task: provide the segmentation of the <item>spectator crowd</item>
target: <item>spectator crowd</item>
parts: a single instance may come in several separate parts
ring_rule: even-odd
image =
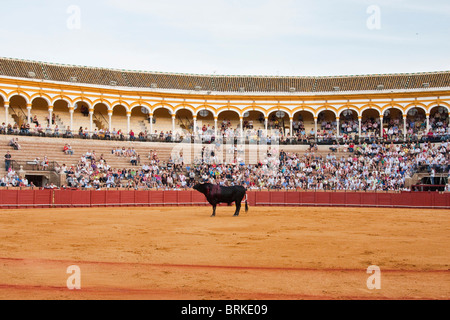
[[[197,182],[207,182],[225,186],[243,185],[252,190],[268,189],[283,190],[318,190],[335,191],[339,190],[358,191],[397,191],[408,190],[405,181],[417,172],[430,172],[450,175],[450,143],[445,141],[437,144],[412,142],[400,144],[370,143],[334,145],[329,152],[321,153],[313,147],[304,153],[286,153],[283,149],[269,148],[264,159],[253,165],[243,162],[242,151],[237,145],[227,150],[233,160],[228,163],[219,162],[214,148],[202,148],[201,157],[195,159],[193,164],[185,164],[182,157],[161,162],[156,150],[150,150],[148,156],[143,159],[133,148],[117,147],[111,150],[112,155],[129,159],[130,168],[112,168],[103,155],[98,156],[94,151],[89,151],[82,155],[76,164],[59,166],[54,169],[66,178],[63,188],[95,189],[108,188],[160,189],[171,190],[179,190],[191,188]],[[0,182],[1,187],[32,186],[24,177],[20,177],[10,166]],[[62,151],[67,154],[73,154],[70,144],[66,144]],[[450,192],[450,184],[446,189]],[[5,165],[8,160],[5,155]]]

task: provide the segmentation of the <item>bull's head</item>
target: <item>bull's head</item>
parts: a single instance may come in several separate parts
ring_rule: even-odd
[[[201,193],[205,193],[206,192],[206,188],[205,184],[197,184],[193,186],[193,189]]]

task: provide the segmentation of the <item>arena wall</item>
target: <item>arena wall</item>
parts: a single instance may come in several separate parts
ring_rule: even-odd
[[[53,190],[49,189],[43,190],[16,190],[8,189],[0,191],[0,209],[40,208],[121,207],[133,207],[196,206],[209,206],[203,194],[191,190],[183,191],[151,191],[117,190],[86,191],[80,190]],[[380,192],[376,193],[366,192],[287,192],[265,191],[248,191],[248,203],[250,207],[266,206],[307,207],[367,207],[390,208],[407,208],[450,209],[450,193],[428,192],[408,192],[394,193]]]

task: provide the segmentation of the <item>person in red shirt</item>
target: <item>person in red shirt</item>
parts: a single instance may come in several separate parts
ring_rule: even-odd
[[[352,141],[349,146],[349,152],[353,152],[354,150],[354,144]]]

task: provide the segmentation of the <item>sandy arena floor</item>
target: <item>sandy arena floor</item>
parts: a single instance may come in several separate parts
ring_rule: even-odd
[[[0,210],[0,299],[106,299],[195,300],[206,299],[229,300],[256,299],[261,300],[338,299],[450,299],[450,211],[381,209],[317,208],[252,208],[238,218],[231,217],[235,208],[219,207],[217,218],[210,218],[211,208],[178,207],[174,208],[125,208]],[[81,271],[81,290],[68,290],[67,285],[67,267],[77,264]],[[367,267],[377,265],[381,270],[381,290],[369,290],[367,286]]]

